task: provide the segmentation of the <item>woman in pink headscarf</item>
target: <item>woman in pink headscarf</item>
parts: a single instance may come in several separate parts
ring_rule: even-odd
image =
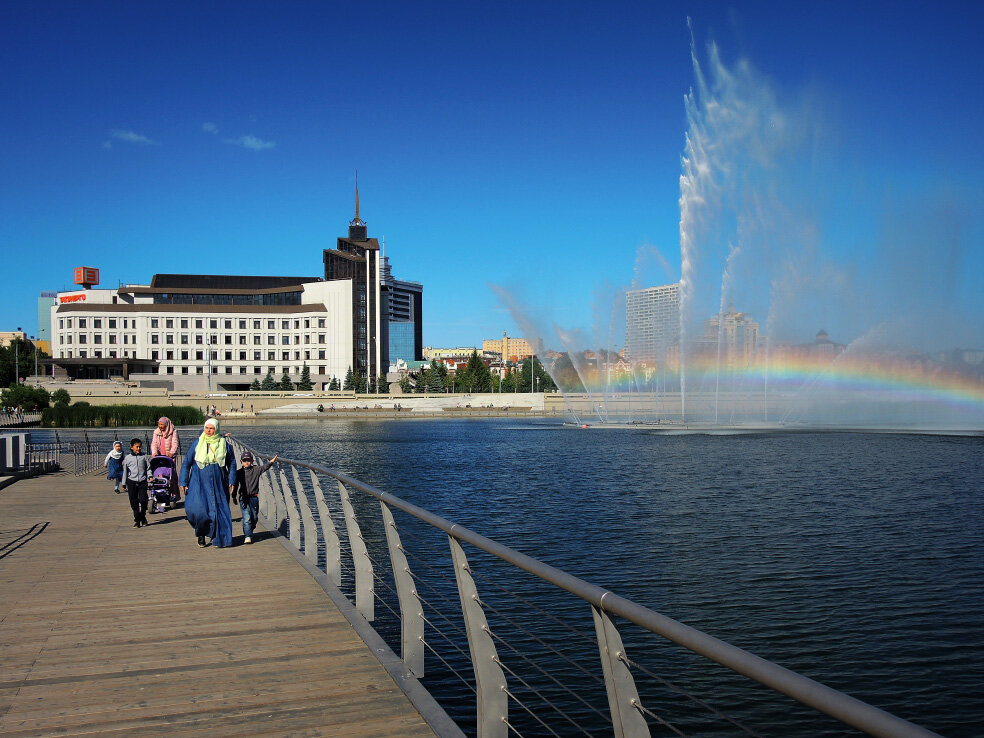
[[[175,462],[175,470],[177,470],[177,461],[180,451],[180,445],[178,435],[172,422],[168,417],[164,416],[159,419],[151,441],[151,456],[161,455],[171,457]],[[177,482],[177,473],[171,475],[171,486],[172,498],[180,500],[180,492]]]

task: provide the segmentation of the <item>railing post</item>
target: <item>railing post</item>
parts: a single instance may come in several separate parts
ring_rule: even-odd
[[[296,466],[291,466],[303,525],[304,555],[317,566],[318,560],[318,538],[317,529],[304,487]]]
[[[260,475],[260,490],[261,492],[259,504],[261,515],[269,520],[274,526],[278,525],[276,518],[276,504],[273,487],[270,479],[271,471],[269,470],[265,473]]]
[[[381,509],[390,557],[401,613],[401,634],[402,658],[404,663],[414,676],[420,678],[424,677],[424,625],[422,604],[418,598],[414,582],[393,515],[389,508],[384,502],[380,501]]]
[[[453,564],[476,682],[477,704],[477,738],[505,738],[507,734],[508,701],[505,676],[498,662],[497,651],[460,541],[449,535]]]
[[[356,607],[370,623],[374,620],[374,588],[372,563],[369,558],[366,546],[346,487],[339,480],[338,485],[355,570],[356,586]]]
[[[592,605],[592,611],[601,659],[615,738],[647,738],[651,735],[646,721],[641,709],[641,704],[632,674],[624,657],[624,648],[620,636],[612,618],[609,614]]]
[[[334,523],[331,517],[326,498],[316,475],[312,469],[311,474],[315,498],[325,542],[325,552],[326,556],[325,565],[326,574],[336,587],[341,587],[341,546]]]
[[[275,530],[279,530],[281,518],[281,511],[282,503],[279,498],[279,484],[276,477],[276,472],[272,467],[266,474],[271,495],[272,511],[272,520]]]
[[[300,550],[301,546],[301,533],[299,516],[293,493],[292,494],[286,474],[281,467],[279,474],[281,485],[287,510],[289,541],[296,549]]]

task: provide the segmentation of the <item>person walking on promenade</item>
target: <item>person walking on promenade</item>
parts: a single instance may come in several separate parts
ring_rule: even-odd
[[[198,441],[189,448],[182,464],[179,483],[185,495],[185,509],[187,520],[194,528],[200,548],[206,546],[206,536],[218,547],[232,546],[232,521],[228,498],[235,482],[237,468],[234,454],[224,438],[219,435],[219,422],[211,417],[206,421]]]
[[[159,419],[151,441],[151,446],[150,450],[151,456],[169,456],[175,463],[176,469],[180,450],[180,442],[175,427],[168,417],[164,416]],[[172,473],[171,478],[171,487],[172,499],[177,503],[180,499],[177,475]]]
[[[124,454],[122,442],[118,440],[114,442],[113,448],[107,455],[104,461],[104,468],[108,469],[107,479],[115,482],[115,492],[119,495],[123,469],[123,460]]]
[[[122,488],[127,492],[134,519],[133,528],[149,525],[146,516],[148,497],[147,489],[148,485],[149,461],[147,456],[142,453],[142,441],[138,438],[133,438],[130,443],[130,453],[123,458]]]
[[[254,466],[252,453],[248,450],[241,453],[241,468],[237,471],[235,484],[232,493],[232,498],[234,502],[238,499],[242,514],[242,524],[245,544],[252,544],[252,535],[258,519],[259,503],[258,499],[260,478],[278,459],[280,455],[276,455],[266,464],[259,467]]]

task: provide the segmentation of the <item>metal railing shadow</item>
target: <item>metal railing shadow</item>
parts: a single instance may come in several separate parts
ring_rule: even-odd
[[[315,464],[283,459],[261,477],[260,511],[266,525],[287,539],[297,558],[350,598],[349,621],[366,627],[377,620],[377,603],[393,621],[386,628],[399,647],[405,677],[425,678],[425,659],[464,684],[456,699],[473,699],[477,736],[495,738],[509,735],[590,733],[583,720],[604,720],[618,738],[650,736],[652,727],[681,736],[688,725],[658,712],[641,699],[635,680],[648,679],[662,693],[690,700],[727,734],[759,735],[750,727],[664,677],[641,658],[629,658],[616,618],[627,621],[642,630],[630,633],[632,646],[648,650],[653,634],[862,732],[885,737],[933,736],[937,734],[583,580],[342,473]],[[593,627],[575,627],[563,622],[553,604],[537,604],[537,587],[544,583],[573,597],[579,608],[590,608]],[[484,565],[503,565],[530,575],[535,585],[502,586]],[[574,638],[591,642],[601,666],[585,667],[564,646]],[[428,533],[444,535],[451,554],[451,570],[433,558],[433,544],[424,541]],[[248,448],[258,461],[273,457],[230,438],[238,456]],[[513,604],[494,606],[491,595],[502,591]],[[398,526],[393,511],[408,515],[406,524]],[[547,708],[547,714],[531,708],[530,699]],[[461,734],[458,729],[445,726],[438,734]],[[412,539],[420,548],[406,548],[403,538]],[[442,604],[455,610],[450,616],[441,610]],[[714,732],[689,725],[702,735]],[[582,696],[583,689],[594,690],[594,696]],[[322,477],[335,483],[322,488]],[[460,674],[470,666],[473,677]],[[378,501],[378,518],[373,510],[373,501]]]

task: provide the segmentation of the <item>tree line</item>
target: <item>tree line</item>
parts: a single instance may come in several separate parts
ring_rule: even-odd
[[[41,426],[56,427],[100,427],[155,426],[160,417],[167,416],[176,426],[202,424],[205,419],[200,409],[190,406],[163,406],[129,405],[94,406],[84,401],[56,406],[42,409]]]
[[[433,358],[429,366],[407,376],[401,380],[401,388],[404,393],[440,393],[444,392],[467,393],[500,392],[508,393],[517,392],[530,392],[532,388],[537,392],[555,391],[557,387],[541,362],[535,358],[526,359],[502,378],[492,373],[479,356],[477,351],[473,351],[465,367],[458,370],[452,375],[445,364]]]

